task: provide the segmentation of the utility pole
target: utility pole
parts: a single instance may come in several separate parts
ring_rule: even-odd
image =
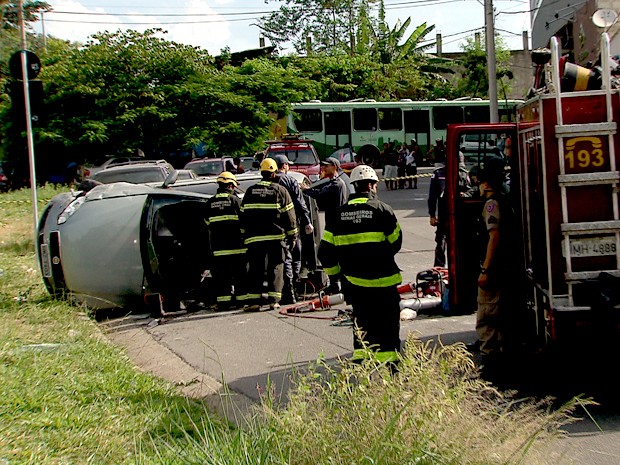
[[[499,122],[498,104],[497,95],[497,79],[496,62],[495,39],[494,17],[493,4],[492,0],[484,0],[485,16],[486,54],[487,52],[487,67],[489,87],[488,90],[490,105],[490,122],[495,123]]]
[[[26,133],[28,149],[30,174],[30,183],[32,194],[32,203],[34,223],[34,236],[35,252],[38,256],[37,238],[36,234],[38,221],[38,212],[36,184],[36,176],[34,150],[34,145],[32,127],[32,120],[30,104],[29,83],[29,77],[27,59],[27,54],[26,35],[23,11],[23,0],[19,0],[19,22],[21,33],[21,63],[25,113],[26,125]]]

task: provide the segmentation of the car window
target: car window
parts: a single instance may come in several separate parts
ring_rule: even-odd
[[[212,161],[204,161],[196,163],[190,163],[186,165],[185,169],[190,169],[194,171],[197,175],[201,176],[212,175],[216,175],[222,172],[222,162],[219,160],[214,160]]]
[[[245,171],[252,170],[253,168],[254,159],[252,158],[242,158],[241,160],[241,164]]]
[[[93,177],[95,180],[103,183],[126,182],[137,184],[163,181],[165,178],[165,173],[159,168],[146,168],[142,169],[136,169],[124,171],[101,171],[96,173]]]
[[[297,165],[315,165],[319,163],[315,156],[312,150],[303,148],[299,149],[290,148],[292,149],[287,149],[269,152],[268,157],[273,158],[279,154],[285,154],[288,158],[292,162]]]

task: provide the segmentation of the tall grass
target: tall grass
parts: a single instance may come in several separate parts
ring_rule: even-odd
[[[481,379],[463,345],[432,348],[416,339],[408,340],[399,372],[393,375],[387,368],[371,360],[360,366],[345,361],[335,368],[320,362],[303,373],[298,373],[287,406],[275,406],[267,389],[263,401],[241,428],[234,428],[210,414],[202,403],[179,396],[172,385],[136,370],[123,351],[107,342],[85,310],[51,298],[46,294],[35,260],[32,238],[32,220],[27,190],[0,195],[0,453],[0,463],[21,464],[257,464],[273,465],[358,464],[545,464],[544,451],[570,417],[572,405],[553,411],[547,402],[513,398],[499,392]],[[39,193],[40,198],[50,198],[58,191],[47,187]]]

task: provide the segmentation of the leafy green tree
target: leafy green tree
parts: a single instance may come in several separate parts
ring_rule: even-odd
[[[280,9],[263,18],[259,22],[259,26],[264,35],[275,45],[281,48],[285,43],[290,42],[298,55],[311,54],[315,53],[336,54],[354,54],[356,50],[356,41],[359,37],[364,42],[364,33],[367,29],[369,18],[369,5],[377,0],[276,0],[282,3]]]
[[[17,29],[19,26],[19,16],[18,14],[19,2],[7,0],[0,0],[0,23],[1,29]],[[36,0],[32,1],[23,2],[24,21],[29,28],[31,22],[32,23],[38,21],[39,17],[37,15],[43,12],[51,11],[51,7],[47,2]]]
[[[487,57],[484,36],[479,42],[469,37],[463,47],[464,55],[459,59],[459,63],[463,68],[462,77],[457,84],[457,91],[461,96],[480,97],[484,98],[488,97],[488,84]],[[506,96],[509,92],[510,86],[509,81],[513,76],[511,69],[510,52],[506,47],[500,35],[495,37],[496,53],[498,89]]]

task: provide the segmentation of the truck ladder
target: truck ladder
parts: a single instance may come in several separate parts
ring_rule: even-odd
[[[617,131],[617,124],[613,121],[610,62],[610,44],[608,35],[604,32],[601,39],[601,59],[603,86],[606,101],[607,121],[595,123],[563,125],[564,118],[561,98],[570,98],[578,93],[566,93],[562,96],[559,69],[559,46],[557,37],[552,37],[552,69],[557,117],[555,132],[558,142],[558,149],[560,173],[558,180],[561,195],[562,209],[562,221],[561,228],[566,269],[565,278],[568,288],[566,304],[555,306],[559,310],[576,310],[589,309],[589,307],[575,307],[574,303],[573,286],[584,280],[596,279],[602,271],[620,277],[620,219],[617,193],[620,182],[620,174],[616,165],[614,137]],[[564,138],[584,136],[588,135],[607,136],[610,161],[610,171],[590,173],[566,174]],[[602,185],[611,185],[613,216],[613,220],[604,221],[569,223],[567,187]],[[613,234],[615,238],[616,269],[610,270],[583,271],[574,272],[572,268],[572,255],[570,238],[575,235]]]

